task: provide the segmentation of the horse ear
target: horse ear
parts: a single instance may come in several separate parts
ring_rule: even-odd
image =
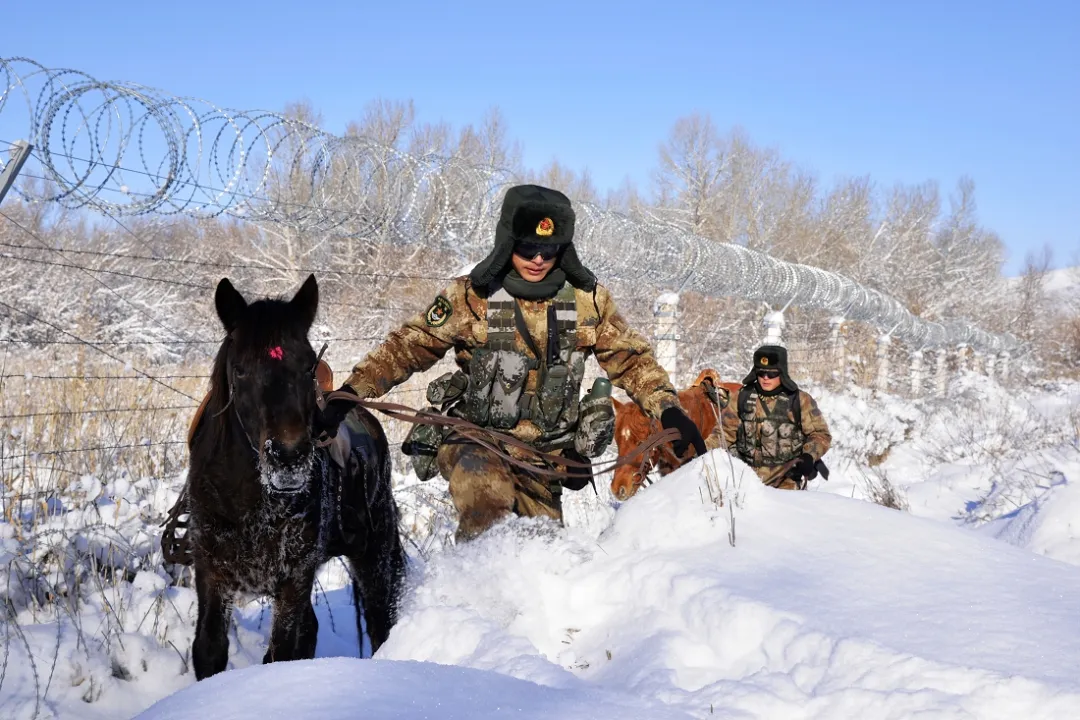
[[[215,305],[217,313],[226,331],[230,333],[237,327],[247,307],[247,303],[243,296],[236,290],[227,278],[222,278],[218,283],[215,294]]]
[[[318,308],[319,300],[319,289],[314,274],[311,273],[289,303],[299,313],[305,329],[309,329],[314,322]]]

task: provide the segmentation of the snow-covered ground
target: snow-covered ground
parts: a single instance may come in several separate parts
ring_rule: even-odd
[[[1067,267],[1049,271],[1046,276],[1044,287],[1048,295],[1057,300],[1075,300],[1080,299],[1080,267]]]
[[[145,720],[187,720],[191,718],[225,720],[310,718],[320,720],[401,720],[405,719],[458,720],[499,720],[509,717],[519,720],[622,720],[626,718],[654,718],[658,720],[685,720],[691,717],[675,709],[583,685],[573,688],[555,688],[489,671],[432,663],[342,658],[323,658],[308,662],[260,666],[216,676],[184,692],[170,696],[138,717]]]
[[[11,569],[0,590],[11,599],[19,621],[2,625],[0,716],[7,718],[322,718],[708,718],[1080,718],[1080,552],[1080,383],[1056,383],[1012,392],[974,375],[953,382],[948,398],[914,403],[861,391],[836,394],[812,388],[833,428],[832,475],[804,494],[765,489],[745,467],[719,450],[651,486],[622,506],[588,491],[571,495],[565,530],[540,521],[511,520],[470,544],[454,547],[444,484],[402,481],[398,489],[414,559],[401,620],[375,660],[356,660],[358,645],[343,575],[336,564],[324,568],[316,597],[320,631],[317,661],[261,667],[270,610],[255,602],[239,610],[231,639],[230,671],[197,685],[188,667],[195,593],[173,582],[154,561],[154,526],[176,491],[145,481],[103,485],[87,477],[35,532],[68,539],[71,553],[105,554],[108,547],[124,547],[127,576],[27,578],[27,570],[52,567],[41,539],[34,550],[16,525],[0,524],[0,562]],[[79,610],[55,601],[32,609],[45,588],[83,597]],[[873,496],[907,508],[897,511],[865,500]]]

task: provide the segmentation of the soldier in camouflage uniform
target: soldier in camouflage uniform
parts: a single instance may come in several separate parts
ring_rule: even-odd
[[[831,446],[831,436],[827,423],[813,398],[794,383],[788,373],[786,348],[769,345],[760,347],[754,354],[754,368],[745,379],[739,393],[730,395],[721,409],[721,420],[707,441],[708,448],[724,447],[752,467],[764,484],[783,489],[805,489],[809,481],[817,477],[821,459]]]
[[[589,398],[579,401],[586,357],[592,353],[612,383],[624,389],[650,417],[659,418],[664,428],[677,428],[683,438],[672,447],[681,458],[692,444],[697,454],[705,454],[704,439],[683,411],[667,374],[657,363],[649,343],[620,317],[610,293],[581,262],[572,243],[576,216],[568,198],[561,192],[533,185],[511,187],[504,200],[492,253],[468,275],[454,279],[424,311],[409,319],[357,365],[343,387],[366,399],[382,396],[415,373],[427,370],[452,349],[460,371],[437,380],[429,389],[429,400],[451,415],[508,434],[538,450],[579,460],[600,455],[613,434],[613,410],[609,410],[611,423],[588,424]],[[562,519],[561,487],[580,489],[589,481],[556,480],[515,467],[487,449],[452,434],[437,444],[437,468],[449,482],[451,496],[459,515],[458,540],[473,538],[509,513]],[[331,403],[321,424],[331,429],[345,406],[336,411]],[[510,446],[505,452],[534,465],[537,459]],[[611,428],[602,440],[589,434],[595,427]]]

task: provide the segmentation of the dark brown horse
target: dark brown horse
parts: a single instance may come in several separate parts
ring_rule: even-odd
[[[698,428],[704,438],[708,438],[716,426],[719,418],[718,397],[725,392],[738,394],[741,384],[731,382],[721,382],[716,370],[708,368],[701,372],[696,380],[689,388],[679,391],[680,404]],[[646,459],[643,472],[631,465],[620,466],[615,471],[610,490],[617,499],[626,500],[635,494],[650,470],[656,468],[662,477],[678,468],[685,461],[676,457],[669,443],[654,449]],[[621,456],[627,454],[652,433],[661,430],[659,421],[649,419],[635,403],[615,401],[615,439]]]
[[[311,275],[291,300],[265,299],[248,304],[227,279],[220,280],[215,293],[216,310],[227,334],[216,356],[205,412],[191,436],[187,502],[190,548],[198,600],[198,617],[192,655],[197,680],[225,671],[228,659],[227,630],[233,603],[240,594],[269,595],[273,601],[273,625],[265,662],[312,658],[315,654],[318,624],[310,597],[317,568],[331,558],[344,555],[351,571],[360,640],[365,626],[373,653],[385,641],[395,621],[405,570],[405,555],[398,532],[398,512],[391,491],[389,446],[379,422],[359,406],[339,428],[336,440],[327,448],[313,442],[311,427],[317,408],[316,355],[307,337],[318,307],[318,285]]]

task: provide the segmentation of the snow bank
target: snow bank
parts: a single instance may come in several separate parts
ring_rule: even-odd
[[[515,520],[470,544],[433,558],[417,581],[403,618],[379,656],[394,659],[415,659],[487,669],[561,688],[572,688],[581,680],[630,695],[657,698],[696,715],[708,708],[737,717],[902,718],[925,712],[985,718],[1074,716],[1080,712],[1080,624],[1075,599],[1080,591],[1080,568],[1042,558],[970,532],[870,504],[820,493],[784,493],[750,482],[742,466],[718,452],[665,479],[623,506],[599,542],[547,530],[544,522]],[[705,467],[730,488],[741,487],[739,507],[734,508],[735,546],[730,545],[731,507],[718,508],[703,500]]]
[[[1033,498],[1016,509],[983,525],[980,531],[1011,544],[1076,565],[1080,566],[1080,458],[1051,457],[1042,465],[1053,467],[1044,476],[1040,475],[1030,480]],[[1010,494],[1007,488],[996,488],[986,501],[996,506],[998,493]]]
[[[317,718],[321,720],[393,720],[431,718],[442,720],[494,720],[511,716],[517,720],[621,720],[632,716],[676,720],[692,717],[675,710],[587,688],[570,691],[555,691],[543,686],[493,673],[429,663],[332,658],[303,662],[280,663],[221,674],[163,700],[138,716],[138,720],[264,720],[271,718]]]
[[[1037,499],[1039,512],[1045,512],[1068,493],[1045,493],[1054,484],[1080,484],[1080,383],[1052,383],[1020,392],[1005,389],[982,376],[969,373],[950,384],[947,397],[912,401],[860,389],[841,394],[814,390],[833,433],[834,444],[825,460],[834,471],[828,482],[817,481],[812,489],[868,500],[885,480],[896,488],[912,514],[976,528],[1011,514]],[[1080,544],[1073,544],[1067,532],[1056,541],[1020,546],[1074,563],[1080,555]],[[1002,540],[1021,542],[1027,535],[1000,534]]]
[[[198,712],[202,717],[289,716],[378,716],[399,702],[398,717],[488,717],[507,709],[516,717],[959,718],[1080,717],[1079,541],[1075,529],[1080,506],[1080,383],[1058,383],[1011,392],[975,375],[951,383],[948,398],[911,401],[859,389],[839,394],[812,388],[833,429],[832,480],[814,482],[809,493],[790,493],[763,488],[744,466],[719,451],[646,489],[625,505],[587,490],[567,496],[567,529],[529,520],[511,520],[471,544],[453,547],[454,518],[445,482],[399,478],[396,490],[414,566],[401,621],[376,661],[361,660],[346,578],[337,562],[322,569],[314,600],[319,621],[318,661],[260,667],[272,617],[266,603],[248,603],[234,613],[228,673],[196,685],[189,667],[196,603],[186,572],[170,575],[161,569],[157,526],[183,479],[76,479],[39,507],[13,505],[12,520],[0,521],[0,593],[16,612],[15,621],[0,623],[0,718],[100,720],[133,717],[159,700],[152,713]],[[865,502],[887,480],[910,509],[900,512]],[[726,488],[724,507],[712,504],[708,484]]]

